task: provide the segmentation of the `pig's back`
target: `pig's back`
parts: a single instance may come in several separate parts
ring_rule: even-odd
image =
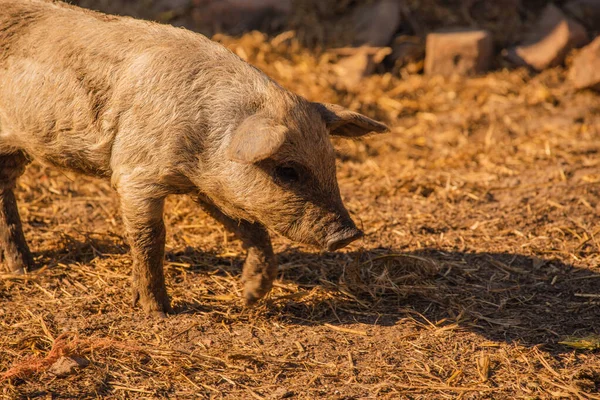
[[[93,175],[109,176],[112,147],[116,137],[125,129],[128,136],[160,135],[149,140],[139,137],[140,143],[157,143],[170,140],[168,127],[201,120],[201,100],[190,99],[190,88],[203,70],[216,63],[246,68],[242,62],[221,46],[200,35],[177,28],[129,18],[104,15],[59,3],[36,0],[0,0],[0,153],[10,148],[17,148],[57,165]],[[150,149],[137,149],[137,153],[154,151]]]

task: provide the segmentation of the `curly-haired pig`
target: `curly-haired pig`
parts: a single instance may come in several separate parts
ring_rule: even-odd
[[[110,16],[57,2],[41,0],[0,0],[0,252],[5,266],[14,271],[26,270],[34,262],[24,237],[13,190],[30,159],[109,180],[119,195],[122,215],[133,258],[133,304],[139,303],[146,313],[162,316],[171,309],[163,274],[165,231],[163,212],[165,197],[171,194],[191,194],[209,214],[239,236],[249,252],[243,268],[244,298],[250,305],[270,291],[277,267],[268,233],[269,229],[290,239],[334,251],[362,236],[342,203],[336,179],[334,151],[329,136],[356,138],[372,132],[386,132],[388,127],[365,116],[334,105],[311,102],[287,90],[219,44],[184,29],[123,17]]]

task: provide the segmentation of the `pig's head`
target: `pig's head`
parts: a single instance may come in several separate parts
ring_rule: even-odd
[[[331,136],[357,138],[373,132],[380,134],[389,130],[386,126],[365,116],[336,105],[313,103],[296,98],[292,105],[275,113],[271,107],[265,107],[244,118],[223,144],[225,158],[218,174],[218,194],[211,198],[220,208],[231,216],[258,222],[292,240],[313,245],[332,251],[343,247],[364,235],[352,220],[342,202],[337,182],[334,150],[330,140]]]

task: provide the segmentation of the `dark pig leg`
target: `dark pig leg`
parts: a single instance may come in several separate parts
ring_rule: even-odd
[[[271,290],[273,282],[277,273],[277,262],[272,247],[269,235],[265,227],[257,223],[251,223],[247,221],[237,221],[227,216],[212,204],[203,200],[197,200],[203,209],[213,218],[225,226],[225,228],[237,235],[242,241],[244,246],[247,250],[247,257],[244,264],[242,275],[242,280],[244,284],[244,297],[247,305],[251,305],[263,297]]]
[[[133,262],[132,283],[133,305],[140,304],[146,314],[165,318],[165,313],[172,312],[165,284],[163,268],[165,239],[165,229],[163,218],[164,198],[148,198],[143,196],[143,191],[133,188],[119,188],[119,192],[123,219],[127,236],[129,240]]]
[[[24,237],[21,221],[19,215],[16,201],[13,190],[16,185],[16,181],[19,176],[23,174],[25,167],[29,162],[25,154],[21,152],[10,154],[0,154],[0,263],[10,271],[14,272],[21,273],[33,266],[33,258]]]

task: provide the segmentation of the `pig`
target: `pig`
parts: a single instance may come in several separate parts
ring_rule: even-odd
[[[133,306],[140,305],[145,313],[161,317],[172,311],[163,273],[165,234],[163,215],[165,196],[182,193],[193,197],[203,210],[241,238],[247,253],[242,272],[244,302],[251,305],[269,293],[278,269],[271,243],[269,230],[292,240],[334,251],[363,236],[342,203],[336,178],[335,154],[329,136],[357,138],[367,134],[388,132],[387,125],[337,105],[312,102],[287,90],[218,43],[196,33],[166,25],[94,12],[56,1],[40,0],[0,0],[0,249],[5,267],[13,271],[27,271],[34,261],[24,237],[14,193],[16,182],[30,160],[108,180],[119,196],[121,213],[133,261],[132,282]]]

